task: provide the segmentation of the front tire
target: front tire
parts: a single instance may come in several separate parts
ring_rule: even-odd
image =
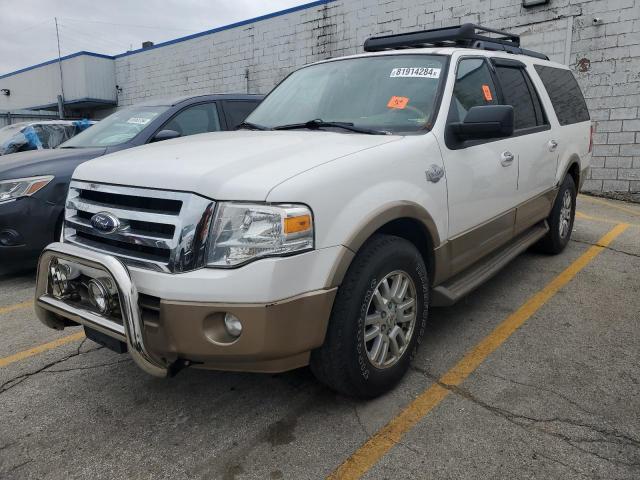
[[[421,340],[427,320],[429,301],[429,281],[427,269],[420,253],[413,244],[406,240],[395,236],[375,234],[362,248],[354,259],[336,296],[324,344],[312,352],[310,365],[313,372],[322,383],[345,395],[368,398],[377,396],[391,389],[405,374]]]
[[[570,239],[573,227],[575,216],[577,191],[573,177],[567,174],[560,187],[550,214],[547,220],[550,229],[546,236],[542,238],[536,246],[539,251],[550,254],[557,254],[563,251]]]

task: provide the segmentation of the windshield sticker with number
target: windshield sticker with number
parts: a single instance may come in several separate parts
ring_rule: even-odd
[[[138,117],[132,117],[127,120],[127,123],[144,125],[150,122],[151,120],[150,118]]]
[[[424,67],[401,67],[392,69],[390,76],[392,78],[418,78],[437,79],[440,77],[441,69],[440,68]]]

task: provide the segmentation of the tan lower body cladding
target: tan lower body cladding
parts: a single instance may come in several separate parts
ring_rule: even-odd
[[[312,292],[269,304],[228,304],[185,302],[161,300],[158,310],[143,309],[145,341],[151,354],[166,364],[179,359],[191,361],[192,366],[198,368],[256,372],[281,372],[308,365],[311,350],[318,347],[323,343],[337,288]],[[241,321],[243,327],[241,335],[236,339],[229,338],[224,327],[224,316],[228,311]]]

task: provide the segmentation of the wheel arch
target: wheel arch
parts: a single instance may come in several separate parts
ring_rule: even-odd
[[[330,286],[339,286],[356,254],[369,238],[378,233],[398,236],[411,242],[421,254],[430,274],[430,281],[433,282],[433,277],[436,270],[436,261],[435,248],[440,245],[440,237],[435,223],[432,217],[424,208],[417,204],[409,202],[398,202],[378,209],[365,218],[354,230],[352,234],[344,243],[351,255],[345,255],[340,259],[339,264],[333,271],[333,277],[330,282]]]
[[[579,190],[581,186],[581,182],[585,179],[581,178],[580,160],[578,156],[574,154],[569,159],[564,170],[562,175],[558,178],[557,182],[557,186],[559,186],[567,175],[570,175],[573,179],[577,190]]]

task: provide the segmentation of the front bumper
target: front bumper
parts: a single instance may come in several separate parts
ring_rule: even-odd
[[[171,372],[173,365],[188,364],[203,368],[263,372],[280,372],[307,365],[311,350],[322,344],[336,291],[335,287],[322,288],[277,301],[260,303],[219,303],[169,300],[138,293],[138,289],[127,268],[115,257],[67,244],[53,243],[45,249],[39,260],[35,307],[38,318],[49,327],[59,329],[71,324],[81,324],[125,343],[136,364],[152,375],[165,376]],[[55,259],[102,271],[112,279],[117,288],[121,314],[117,321],[62,299],[55,298],[50,292],[49,265]],[[242,334],[236,339],[229,339],[224,332],[224,313],[231,313],[241,320],[243,327]]]
[[[53,240],[56,224],[63,210],[63,206],[50,203],[34,197],[24,197],[12,201],[0,203],[0,265],[17,264],[36,260],[43,248]]]

